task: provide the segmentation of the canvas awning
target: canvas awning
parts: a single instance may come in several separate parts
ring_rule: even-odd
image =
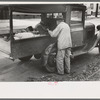
[[[48,12],[52,12],[50,13],[57,12],[66,12],[67,11],[67,7],[69,6],[73,6],[73,5],[77,7],[81,7],[79,8],[83,7],[82,8],[84,7],[85,10],[86,8],[84,5],[80,4],[9,4],[7,5],[0,5],[0,9],[5,8],[6,8],[10,7],[13,12],[18,12],[31,13],[38,13],[42,12],[40,13]]]
[[[61,5],[56,4],[58,5],[52,4],[45,4],[47,5],[41,4],[34,4],[30,5],[14,5],[16,6],[12,5],[11,7],[12,11],[18,12],[31,13],[38,13],[42,12],[40,13],[49,12],[53,12],[51,13],[56,12],[65,12],[66,11],[66,7],[63,3],[63,5],[59,4]]]

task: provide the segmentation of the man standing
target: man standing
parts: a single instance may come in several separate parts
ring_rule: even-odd
[[[58,15],[56,22],[57,22],[57,27],[52,31],[48,30],[49,33],[51,37],[57,37],[57,53],[56,60],[57,70],[58,74],[64,74],[64,72],[69,73],[70,73],[70,57],[72,44],[70,30],[70,28],[68,24],[64,22],[63,16],[62,15]]]

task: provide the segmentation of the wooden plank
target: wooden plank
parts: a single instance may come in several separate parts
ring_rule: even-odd
[[[52,43],[56,42],[56,39],[54,38],[49,37],[51,36],[45,36],[41,37],[31,38],[19,40],[15,40],[12,45],[12,52],[11,56],[15,59],[27,56],[41,53],[43,52],[43,49],[44,51],[46,47]]]

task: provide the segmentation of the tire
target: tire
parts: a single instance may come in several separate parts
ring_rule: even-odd
[[[99,55],[100,53],[100,43],[98,48],[99,50]]]
[[[57,52],[56,54],[57,50],[57,48],[55,42],[54,44],[50,44],[45,50],[42,54],[41,57],[43,69],[44,68],[47,70],[45,71],[51,72],[51,73],[56,71],[56,61],[55,60]]]
[[[56,64],[55,57],[56,59],[56,54],[50,54],[48,58],[48,59],[47,63],[45,67],[47,71],[51,73],[56,72]]]
[[[29,61],[31,59],[32,55],[28,56],[20,58],[19,59],[19,60],[24,61]]]
[[[34,56],[36,59],[40,59],[41,58],[41,54],[35,54]]]
[[[48,54],[48,59],[47,63],[45,67],[47,71],[51,73],[56,72],[56,49],[54,48],[53,47],[52,52],[50,52],[49,56]]]
[[[99,53],[100,55],[100,40],[98,43],[98,47]]]

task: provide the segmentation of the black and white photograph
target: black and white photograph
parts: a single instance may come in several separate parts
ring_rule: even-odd
[[[30,0],[16,0],[12,1],[6,0],[0,0],[0,99],[8,98],[13,100],[16,99],[22,100],[31,99],[42,99],[46,98],[51,99],[77,99],[75,100],[82,99],[100,99],[100,93],[99,95],[100,89],[100,4],[99,0],[94,2],[91,0],[86,2],[82,0],[79,1],[75,0],[66,1],[62,0],[62,2],[59,0],[50,0],[52,1],[46,0],[36,0],[38,1]]]
[[[43,81],[50,82],[55,82],[52,84],[57,84],[57,82],[78,81],[99,81],[100,79],[100,2],[87,2],[69,3],[65,2],[67,3],[39,3],[35,4],[37,3],[22,4],[24,3],[14,4],[8,3],[4,4],[0,3],[0,82],[45,82]],[[53,83],[48,83],[51,84]]]

